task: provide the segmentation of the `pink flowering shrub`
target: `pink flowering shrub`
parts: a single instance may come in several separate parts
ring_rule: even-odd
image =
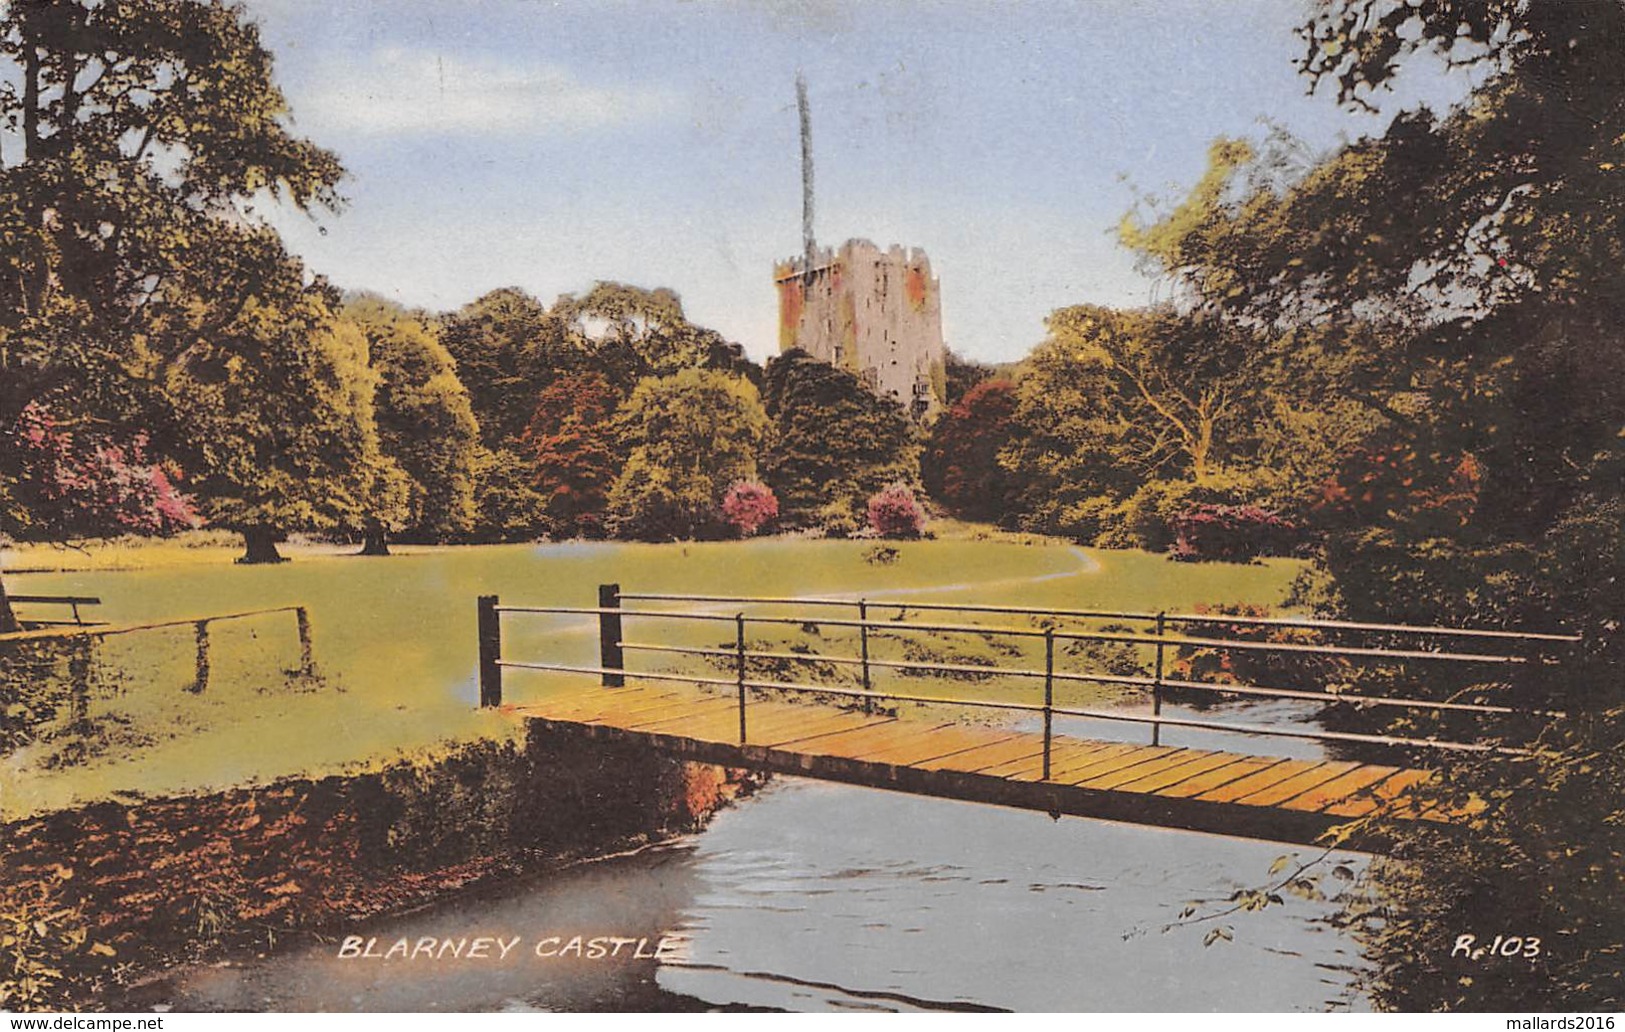
[[[740,537],[749,537],[779,516],[778,501],[770,488],[758,482],[740,481],[730,487],[723,500],[722,511],[725,522],[737,531]]]
[[[15,448],[6,460],[4,474],[12,482],[13,518],[20,536],[74,538],[122,533],[167,534],[199,526],[192,498],[175,487],[179,469],[148,457],[146,435],[138,433],[123,444],[102,436],[71,431],[60,424],[47,409],[36,402],[25,406],[8,436],[15,441]]]
[[[1184,561],[1216,560],[1246,562],[1258,556],[1288,553],[1299,543],[1300,533],[1297,525],[1273,511],[1253,505],[1223,505],[1200,503],[1187,508],[1172,520],[1176,541],[1170,553],[1174,559]]]
[[[893,484],[870,497],[867,504],[867,515],[870,529],[879,536],[887,538],[914,538],[919,536],[924,522],[924,515],[911,489],[903,484]]]

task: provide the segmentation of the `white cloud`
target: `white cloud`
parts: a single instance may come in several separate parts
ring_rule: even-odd
[[[376,50],[366,58],[308,82],[294,99],[295,114],[302,129],[379,136],[411,134],[511,134],[555,130],[575,130],[634,122],[672,113],[678,98],[668,92],[646,88],[593,86],[582,82],[568,69],[554,64],[522,64],[415,49],[392,47]]]

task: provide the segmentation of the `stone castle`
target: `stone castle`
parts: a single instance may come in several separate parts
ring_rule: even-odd
[[[810,245],[805,256],[778,263],[775,269],[780,311],[779,332],[781,353],[798,347],[816,358],[854,373],[870,390],[903,406],[918,421],[940,411],[945,395],[945,362],[938,283],[923,250],[896,246],[883,250],[867,240],[850,240],[835,250]]]

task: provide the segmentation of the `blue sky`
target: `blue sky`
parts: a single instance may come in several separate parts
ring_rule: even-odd
[[[1268,117],[1320,148],[1382,127],[1385,119],[1342,111],[1326,96],[1309,97],[1293,66],[1304,0],[1078,0],[1072,3],[888,2],[601,2],[364,0],[245,0],[271,49],[299,131],[339,153],[350,170],[345,213],[316,220],[284,212],[274,219],[293,249],[336,283],[436,309],[456,307],[497,286],[518,285],[547,301],[603,278],[678,290],[692,320],[716,328],[760,358],[777,349],[772,263],[800,250],[800,183],[793,76],[805,73],[812,101],[819,240],[833,244],[853,236],[926,248],[940,279],[949,346],[983,360],[1013,360],[1043,338],[1043,316],[1066,303],[1145,304],[1155,289],[1114,240],[1114,226],[1140,193],[1175,198],[1200,175],[1209,142],[1218,135],[1261,135]],[[1449,98],[1462,88],[1431,71],[1413,75],[1390,108],[1418,97]]]

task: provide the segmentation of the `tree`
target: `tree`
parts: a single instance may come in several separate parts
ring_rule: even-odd
[[[813,524],[834,507],[861,514],[864,500],[890,482],[912,479],[918,471],[916,429],[896,403],[875,396],[852,373],[816,359],[796,348],[771,360],[764,375],[763,400],[774,429],[762,458],[763,480],[773,489],[790,523],[803,526]]]
[[[1403,66],[1440,58],[1474,69],[1479,84],[1467,101],[1443,113],[1402,111],[1383,134],[1344,146],[1301,175],[1276,176],[1239,162],[1226,188],[1190,200],[1141,237],[1149,254],[1213,311],[1252,326],[1337,328],[1368,319],[1383,325],[1362,365],[1376,374],[1360,385],[1377,422],[1347,455],[1330,487],[1324,565],[1336,589],[1324,597],[1359,619],[1548,628],[1563,618],[1586,635],[1557,678],[1533,674],[1513,695],[1565,710],[1526,761],[1441,757],[1433,799],[1478,797],[1485,807],[1465,838],[1393,827],[1393,860],[1373,868],[1381,919],[1362,930],[1375,968],[1367,983],[1379,1005],[1409,1009],[1618,1008],[1625,996],[1618,956],[1625,947],[1618,785],[1625,783],[1618,638],[1625,456],[1621,345],[1625,110],[1625,10],[1613,3],[1433,2],[1414,5],[1342,0],[1317,4],[1301,31],[1307,45],[1300,69],[1347,104],[1372,107]],[[1563,944],[1539,964],[1503,968],[1491,979],[1429,951],[1437,937],[1493,911],[1528,935]]]
[[[1000,375],[998,368],[957,354],[951,349],[944,349],[944,378],[946,389],[944,404],[950,407],[956,404],[975,387]]]
[[[531,418],[536,396],[559,376],[578,367],[581,357],[578,347],[568,336],[566,322],[519,288],[503,288],[489,292],[443,320],[440,339],[455,360],[458,376],[468,391],[483,444],[489,449],[514,448],[523,436]]]
[[[609,495],[607,512],[610,528],[617,536],[661,540],[711,534],[719,530],[719,507],[726,489],[735,482],[756,478],[756,455],[769,425],[755,387],[745,380],[719,372],[689,368],[669,377],[643,379],[626,403],[619,420],[630,454]]]
[[[124,371],[137,352],[136,334],[149,328],[166,310],[195,300],[172,292],[172,273],[192,263],[196,234],[207,234],[221,217],[243,221],[242,203],[264,190],[301,208],[337,205],[334,188],[343,171],[334,156],[287,133],[283,120],[288,106],[271,79],[271,58],[239,8],[214,1],[156,0],[141,3],[60,1],[9,4],[0,20],[0,48],[15,86],[0,92],[0,115],[21,131],[0,169],[0,232],[5,240],[6,275],[0,278],[0,322],[10,410],[0,416],[13,418],[26,403],[85,389],[87,372]],[[211,285],[221,308],[239,304],[256,269],[242,260],[238,277],[226,276]],[[140,339],[140,358],[175,361],[176,343],[149,335]]]
[[[932,427],[922,458],[922,481],[930,494],[956,513],[969,519],[1002,522],[1014,519],[1020,484],[999,462],[1000,453],[1016,435],[1017,388],[1013,380],[983,380],[968,390]]]
[[[0,371],[8,388],[0,394],[0,425],[9,425],[32,402],[48,405],[55,418],[119,438],[150,429],[153,448],[167,455],[197,454],[179,447],[197,427],[198,398],[188,399],[185,419],[171,389],[194,381],[193,368],[218,359],[217,371],[253,368],[266,341],[269,310],[288,303],[289,262],[274,235],[256,219],[251,204],[265,194],[304,210],[338,207],[335,188],[343,170],[333,155],[287,132],[285,99],[271,79],[271,58],[239,6],[195,0],[63,0],[9,4],[0,16],[0,43],[9,85],[0,92],[0,113],[19,133],[0,159]],[[283,337],[265,364],[311,384],[331,357],[303,352],[304,341]],[[210,413],[220,427],[233,422],[228,413]],[[223,353],[252,339],[229,360]],[[299,420],[305,411],[294,405],[287,414]],[[292,276],[302,291],[302,269]]]
[[[368,517],[404,504],[399,469],[385,459],[379,443],[373,403],[377,376],[369,366],[367,338],[356,325],[335,316],[322,295],[299,288],[277,305],[253,299],[209,338],[196,340],[185,362],[172,371],[166,384],[177,420],[190,443],[170,445],[193,468],[202,512],[211,523],[243,532],[246,548],[241,563],[280,562],[275,543],[285,531],[363,527]]]
[[[529,456],[511,448],[488,449],[481,446],[474,458],[474,475],[476,521],[472,539],[482,542],[528,541],[553,532],[555,528],[547,513],[549,498],[536,488],[534,464]]]
[[[554,533],[598,535],[603,531],[603,511],[623,457],[613,418],[622,399],[608,380],[599,372],[566,374],[541,392],[525,439],[533,454],[536,486],[547,499],[547,511],[554,524]]]
[[[646,289],[611,281],[600,281],[582,297],[564,295],[555,303],[554,312],[570,326],[573,335],[592,358],[593,365],[624,390],[642,376],[670,376],[684,369],[732,364],[735,356],[718,332],[688,322],[679,295],[668,288]]]
[[[474,464],[480,436],[468,393],[457,376],[455,361],[439,340],[435,327],[377,299],[356,299],[346,306],[346,315],[359,323],[369,340],[369,362],[378,379],[374,408],[383,458],[400,468],[406,492],[393,528],[384,511],[375,511],[367,520],[365,554],[387,554],[385,530],[403,531],[421,540],[442,541],[467,534],[474,524]]]
[[[1170,308],[1123,311],[1082,304],[1058,310],[1048,318],[1049,336],[1025,362],[1017,388],[1016,434],[1000,459],[1022,485],[1023,522],[1031,527],[1109,544],[1162,548],[1171,543],[1170,522],[1187,502],[1249,502],[1244,458],[1257,398],[1249,388],[1256,345],[1240,328]]]

